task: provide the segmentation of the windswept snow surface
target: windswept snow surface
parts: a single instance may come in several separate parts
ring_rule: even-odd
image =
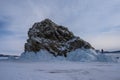
[[[31,62],[25,61],[27,62],[13,61],[0,61],[0,80],[120,80],[120,63],[111,63],[95,62],[88,62],[90,63],[84,62],[70,62],[66,61],[50,62]]]

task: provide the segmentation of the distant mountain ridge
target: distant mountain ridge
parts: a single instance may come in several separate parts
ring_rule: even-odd
[[[103,51],[103,53],[120,53],[120,50],[116,50],[118,51]]]
[[[20,57],[16,55],[10,55],[0,54],[0,57]]]

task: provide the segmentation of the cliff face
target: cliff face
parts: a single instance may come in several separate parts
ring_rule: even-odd
[[[25,43],[25,52],[37,52],[43,49],[46,50],[55,56],[64,56],[66,57],[68,52],[70,52],[80,48],[90,49],[91,47],[93,50],[93,47],[87,42],[83,40],[78,37],[77,37],[70,31],[65,27],[60,25],[58,25],[53,22],[49,19],[46,19],[40,22],[35,23],[32,27],[32,28],[29,29],[28,33],[28,37],[29,37],[27,41],[27,43]]]

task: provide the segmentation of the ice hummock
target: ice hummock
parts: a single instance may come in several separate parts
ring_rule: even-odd
[[[22,53],[19,59],[21,60],[34,61],[66,61],[81,62],[116,62],[116,59],[112,58],[113,57],[107,56],[105,55],[100,53],[96,53],[95,50],[89,49],[77,49],[74,51],[70,51],[72,52],[67,53],[67,57],[61,56],[56,56],[56,57],[52,54],[45,50],[41,50],[38,52],[37,53],[33,52],[26,52]]]

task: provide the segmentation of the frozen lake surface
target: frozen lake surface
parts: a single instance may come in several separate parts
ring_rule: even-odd
[[[28,62],[12,61],[0,61],[0,80],[120,80],[120,63],[111,63],[95,62],[88,62],[90,63],[82,62],[69,62],[65,61],[51,62]]]

